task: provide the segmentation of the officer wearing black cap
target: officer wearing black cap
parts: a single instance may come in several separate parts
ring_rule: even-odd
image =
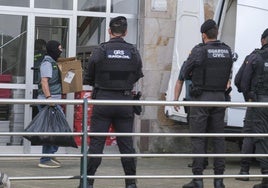
[[[218,28],[214,20],[210,19],[202,23],[201,30],[203,43],[196,45],[187,59],[185,65],[183,74],[186,79],[190,78],[192,81],[191,89],[190,93],[192,101],[225,101],[225,92],[229,84],[229,79],[231,72],[233,62],[232,57],[232,53],[230,47],[223,43],[217,40]],[[190,116],[189,120],[192,133],[224,133],[224,123],[225,107],[199,107],[195,106],[190,108]],[[192,154],[206,154],[205,141],[206,137],[192,137]],[[221,137],[213,137],[213,152],[217,154],[221,154],[225,152],[225,140]],[[204,158],[193,158],[193,164],[192,171],[194,175],[202,175],[204,168]],[[225,168],[225,158],[218,157],[214,159],[214,174],[219,175],[223,175]],[[203,179],[199,178],[195,178],[189,183],[184,185],[183,188],[203,188]],[[217,177],[214,181],[214,188],[224,188],[223,179]]]
[[[142,68],[142,63],[140,55],[137,49],[132,44],[128,43],[123,39],[127,33],[127,18],[120,16],[112,19],[110,22],[108,31],[110,36],[110,40],[99,45],[93,52],[89,60],[88,70],[85,81],[94,87],[94,96],[93,98],[101,100],[132,100],[133,98],[131,92],[135,83],[141,78],[143,77]],[[133,132],[133,121],[134,119],[133,106],[114,106],[94,105],[93,112],[91,119],[91,123],[90,132],[108,132],[111,125],[113,125],[116,132],[125,133]],[[128,136],[120,136],[116,138],[120,153],[127,154],[135,154],[132,137]],[[106,136],[91,136],[88,153],[93,154],[101,154],[104,148]],[[136,158],[132,157],[122,157],[121,160],[125,174],[126,175],[136,175]],[[101,157],[89,157],[88,160],[87,174],[93,176],[101,163]],[[136,179],[125,179],[126,188],[136,188]],[[88,179],[88,188],[93,188],[93,183],[94,179]]]
[[[244,96],[246,101],[263,102],[268,102],[268,39],[268,27],[261,36],[261,49],[254,50],[242,65],[239,70],[236,76],[235,83],[237,87],[239,92],[242,92]],[[251,107],[247,109],[245,120],[245,125],[249,133],[268,133],[268,108]],[[258,137],[252,138],[255,148],[255,153],[264,154],[268,154],[268,138],[263,138]],[[262,174],[268,175],[268,158],[257,158],[260,164]],[[268,188],[268,178],[263,178],[261,183],[254,186],[253,188]],[[244,169],[241,162],[241,175]],[[246,173],[243,174],[248,174],[247,170]]]
[[[255,49],[251,54],[247,55],[244,61],[236,75],[235,78],[234,82],[238,90],[238,92],[242,92],[244,97],[244,100],[248,102],[252,101],[252,97],[250,97],[248,92],[243,92],[241,91],[246,89],[241,88],[241,82],[243,82],[242,86],[243,88],[245,84],[244,82],[249,78],[243,78],[243,81],[242,78],[246,65],[250,62],[251,62],[256,58],[256,54],[261,50],[259,49]],[[244,133],[252,133],[252,126],[254,126],[254,124],[252,121],[252,112],[251,107],[247,108],[244,120],[244,123],[242,131]],[[252,137],[244,137],[241,149],[241,153],[244,154],[250,154],[254,153],[255,148],[254,145],[254,141]],[[250,166],[252,162],[252,158],[248,157],[243,157],[245,158],[241,158],[240,165],[241,166],[239,174],[242,175],[249,175]],[[249,177],[237,177],[236,180],[245,181],[249,181]],[[251,69],[249,70],[247,68],[247,71],[252,71]]]

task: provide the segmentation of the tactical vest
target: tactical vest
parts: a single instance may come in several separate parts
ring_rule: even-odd
[[[45,51],[35,51],[34,60],[34,66],[33,70],[34,72],[33,83],[35,84],[39,84],[41,80],[40,73],[40,66],[43,60],[45,55]]]
[[[218,43],[216,44],[206,44],[202,46],[205,57],[203,62],[202,62],[194,68],[192,74],[192,78],[193,86],[202,90],[213,91],[225,91],[230,75],[233,61],[232,60],[232,55],[230,48],[223,43]]]
[[[260,95],[268,95],[268,48],[262,50],[260,50],[256,52],[257,57],[255,67],[255,71],[254,71],[251,83],[251,90],[254,91],[255,94]]]
[[[95,68],[95,87],[98,88],[108,90],[132,90],[134,83],[139,79],[137,72],[138,68],[137,57],[137,51],[135,47],[131,44],[125,42],[125,41],[121,42],[117,41],[112,41],[105,43],[101,44],[100,48],[103,53],[104,58],[100,62],[96,63]]]
[[[53,59],[49,56],[45,56],[41,64],[47,61],[51,63],[52,67],[52,78],[49,78],[48,81],[50,92],[51,95],[56,95],[61,94],[62,91],[61,82],[60,72],[59,71],[58,66],[54,59]],[[41,82],[40,84],[39,82],[38,89],[38,94],[44,94],[42,90]]]

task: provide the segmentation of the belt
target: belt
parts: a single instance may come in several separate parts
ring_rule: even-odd
[[[132,95],[132,94],[131,90],[114,90],[102,89],[98,89],[101,90],[111,92],[116,92],[120,93],[124,96],[128,96]]]
[[[257,94],[257,101],[260,102],[268,102],[268,96],[266,95],[261,95]]]

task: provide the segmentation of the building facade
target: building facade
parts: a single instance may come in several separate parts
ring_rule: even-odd
[[[165,100],[164,96],[167,87],[171,66],[174,41],[174,36],[176,21],[177,0],[61,0],[4,0],[0,2],[0,98],[29,99],[36,98],[36,92],[37,86],[34,82],[34,63],[35,53],[34,44],[36,39],[51,40],[57,40],[61,42],[64,49],[62,57],[76,57],[80,59],[84,68],[92,48],[102,42],[109,40],[109,36],[107,32],[110,19],[116,16],[122,15],[128,18],[128,34],[125,39],[129,42],[135,44],[141,52],[143,63],[144,77],[137,86],[137,89],[143,92],[142,100]],[[23,132],[24,128],[28,125],[37,112],[35,106],[19,104],[9,105],[0,104],[0,131],[5,132]],[[179,131],[174,122],[165,118],[163,107],[144,106],[142,115],[136,118],[135,132],[166,132]],[[29,142],[20,136],[0,136],[0,148],[5,147],[0,151],[10,153],[10,152],[23,153],[41,151],[39,146],[31,146]],[[171,141],[167,139],[160,141],[156,138],[141,138],[136,140],[137,149],[141,151],[164,151],[164,144]],[[75,107],[72,105],[67,105],[65,109],[67,118],[71,128],[74,128],[74,115]],[[72,99],[77,98],[73,92],[64,96],[68,99]],[[61,152],[75,152],[69,148],[64,148]],[[84,92],[90,90],[89,86],[83,85]],[[175,143],[179,141],[171,140]]]

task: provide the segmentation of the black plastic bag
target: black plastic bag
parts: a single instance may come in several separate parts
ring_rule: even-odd
[[[51,106],[45,106],[35,117],[26,128],[24,132],[72,132],[66,119],[64,115],[57,107]],[[77,145],[75,141],[73,136],[61,136],[39,135],[32,135],[28,136],[23,136],[30,141],[32,145],[52,145],[68,147],[73,147],[77,148]]]

